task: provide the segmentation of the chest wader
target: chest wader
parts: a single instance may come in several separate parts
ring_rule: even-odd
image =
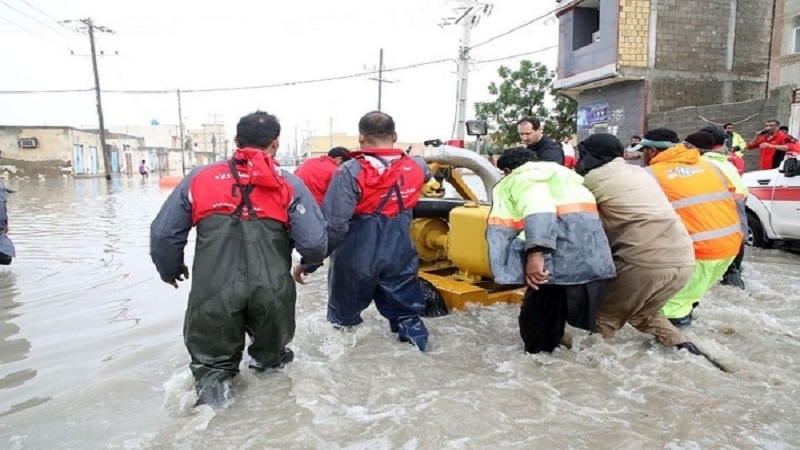
[[[287,231],[283,223],[270,219],[258,219],[250,198],[254,185],[241,184],[236,167],[230,160],[229,165],[236,182],[232,187],[233,197],[241,195],[241,201],[232,215],[214,214],[200,221],[197,226],[196,254],[194,259],[192,283],[184,324],[184,340],[191,357],[191,369],[194,375],[200,403],[219,403],[218,394],[226,390],[221,388],[238,373],[245,341],[245,333],[249,334],[252,342],[248,349],[249,354],[257,363],[266,367],[277,366],[284,362],[292,352],[284,347],[292,340],[295,330],[295,286],[290,274],[291,264],[291,248]],[[247,206],[248,218],[242,219],[242,213]]]
[[[328,321],[341,326],[353,326],[362,323],[361,313],[374,300],[379,313],[389,321],[392,332],[398,333],[400,340],[414,344],[424,352],[427,346],[428,332],[419,315],[425,309],[425,302],[418,276],[418,256],[409,234],[411,218],[403,205],[399,187],[396,183],[372,214],[355,216],[351,221],[348,232],[340,245],[331,256],[331,268],[328,275],[329,288]],[[391,218],[381,214],[393,193],[397,195],[400,211],[396,217]]]

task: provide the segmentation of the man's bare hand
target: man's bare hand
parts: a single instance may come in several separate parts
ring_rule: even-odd
[[[189,280],[189,271],[188,267],[184,265],[182,271],[181,275],[180,275],[175,279],[167,283],[178,289],[177,288],[179,287],[178,282],[179,281]]]
[[[302,264],[298,264],[293,268],[292,273],[292,278],[299,284],[304,285],[305,281],[303,277],[308,274],[304,269]]]
[[[527,285],[533,289],[538,291],[539,285],[548,283],[550,273],[544,269],[544,254],[540,252],[529,253],[525,266],[525,276]]]

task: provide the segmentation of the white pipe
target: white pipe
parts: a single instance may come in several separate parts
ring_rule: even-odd
[[[423,156],[426,162],[445,164],[457,167],[469,169],[477,175],[482,181],[490,204],[492,200],[492,188],[501,178],[500,173],[495,167],[484,158],[473,151],[467,150],[457,147],[444,145],[437,147],[426,147]]]

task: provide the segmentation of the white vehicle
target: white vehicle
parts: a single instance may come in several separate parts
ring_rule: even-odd
[[[778,169],[766,170],[750,172],[743,175],[743,179],[749,190],[749,195],[746,201],[746,206],[750,231],[749,244],[757,247],[770,248],[777,243],[800,245],[800,175],[797,158],[792,158],[784,161]]]

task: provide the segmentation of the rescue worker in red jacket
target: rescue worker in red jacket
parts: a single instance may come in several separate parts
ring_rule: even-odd
[[[777,168],[785,157],[787,151],[793,152],[798,149],[797,140],[786,133],[779,130],[780,122],[777,120],[768,120],[765,124],[765,129],[757,133],[747,147],[748,150],[761,149],[759,170],[767,170]]]
[[[224,406],[232,394],[231,379],[237,375],[245,344],[245,333],[250,336],[249,367],[258,371],[276,369],[293,360],[293,352],[287,348],[295,333],[295,287],[290,273],[292,245],[304,257],[310,260],[323,260],[328,243],[323,216],[311,194],[299,178],[278,168],[273,158],[279,146],[280,124],[275,116],[259,111],[242,118],[237,126],[236,151],[232,159],[197,168],[184,178],[167,199],[151,226],[150,254],[162,280],[175,287],[190,274],[184,263],[184,250],[191,227],[198,227],[192,281],[184,324],[184,341],[191,358],[190,367],[194,375],[199,404]]]
[[[430,179],[431,173],[423,158],[409,156],[401,149],[393,148],[397,138],[394,121],[388,114],[375,111],[364,115],[359,122],[360,150],[351,152],[353,159],[341,165],[333,178],[322,206],[323,213],[328,225],[328,252],[331,256],[328,284],[329,291],[327,319],[338,327],[351,327],[362,323],[361,313],[374,301],[378,312],[389,321],[391,331],[398,334],[400,340],[414,345],[423,352],[427,349],[428,332],[420,317],[425,305],[422,289],[418,277],[418,255],[410,236],[412,211],[419,199],[423,185]],[[314,271],[306,268],[301,272],[295,268],[295,279],[302,283],[302,274]]]
[[[339,165],[351,159],[349,155],[349,150],[343,147],[335,147],[330,150],[326,156],[308,159],[295,170],[294,174],[301,179],[311,192],[318,204],[322,206],[322,203],[332,178]]]

